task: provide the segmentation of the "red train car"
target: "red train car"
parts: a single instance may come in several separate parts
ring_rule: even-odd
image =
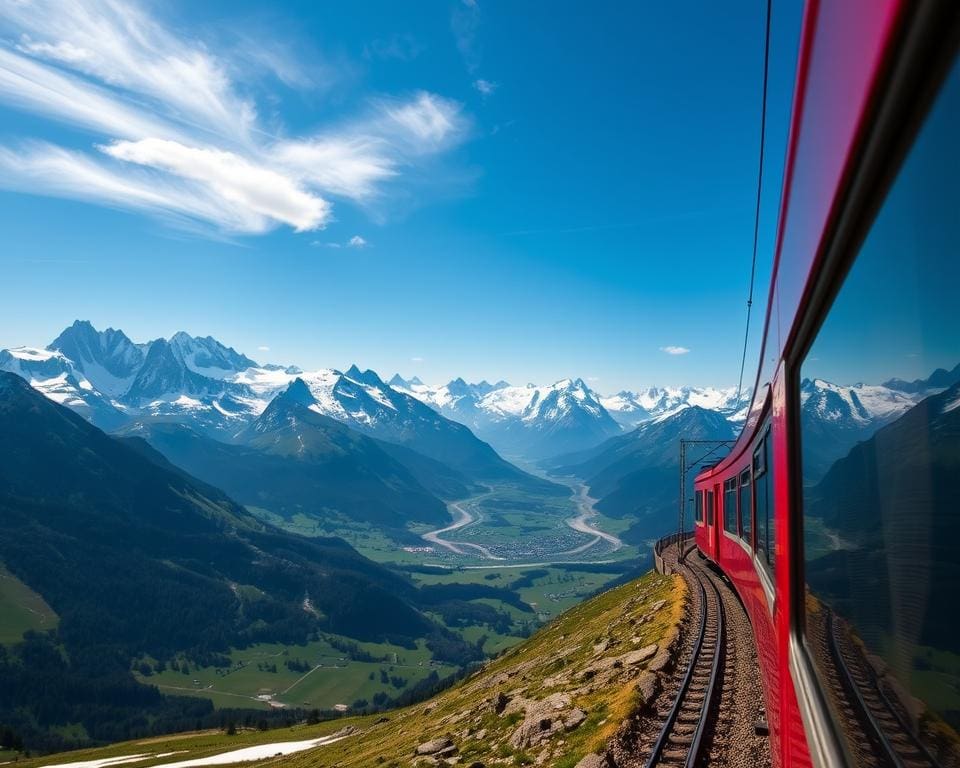
[[[960,2],[883,0],[810,1],[805,10],[771,284],[755,393],[744,429],[730,455],[695,478],[695,537],[700,556],[711,559],[724,572],[746,606],[756,639],[775,766],[916,765],[960,766],[960,612],[953,603],[960,594],[960,167]]]

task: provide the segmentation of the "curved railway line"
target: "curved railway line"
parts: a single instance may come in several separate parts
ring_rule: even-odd
[[[706,760],[707,728],[713,722],[714,706],[719,688],[726,639],[724,607],[717,587],[711,580],[694,568],[687,568],[696,587],[699,610],[698,629],[694,638],[693,647],[672,706],[668,712],[646,763],[647,767],[680,765],[692,768]]]
[[[725,766],[760,768],[770,765],[769,739],[755,731],[756,723],[764,719],[762,696],[752,631],[742,604],[720,575],[695,553],[692,540],[683,541],[684,557],[678,558],[679,551],[675,541],[665,540],[656,552],[666,570],[681,573],[689,586],[690,602],[684,640],[672,671],[652,712],[638,731],[631,758],[623,761],[623,765],[650,768],[668,767]]]

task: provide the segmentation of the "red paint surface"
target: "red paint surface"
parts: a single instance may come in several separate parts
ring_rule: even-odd
[[[866,124],[868,109],[904,7],[900,0],[847,0],[826,2],[810,1],[805,9],[773,272],[754,398],[744,430],[730,455],[719,465],[698,475],[696,490],[717,490],[714,526],[696,525],[697,546],[725,571],[743,601],[754,628],[775,766],[809,766],[810,756],[789,666],[791,608],[803,587],[792,580],[790,532],[802,510],[791,508],[791,451],[796,443],[789,431],[787,383],[784,376],[784,360],[790,353],[796,328],[804,318],[805,298],[819,267],[825,235],[830,226]],[[723,532],[723,482],[750,465],[754,449],[768,422],[771,428],[774,487],[775,551],[774,600],[771,606],[751,553],[737,540]]]

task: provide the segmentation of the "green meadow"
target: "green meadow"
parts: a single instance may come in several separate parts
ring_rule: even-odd
[[[43,598],[28,587],[0,565],[0,644],[10,644],[19,641],[27,630],[43,631],[55,628],[59,620],[56,614],[46,603]]]

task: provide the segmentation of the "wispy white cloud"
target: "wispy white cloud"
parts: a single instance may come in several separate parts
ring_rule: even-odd
[[[688,348],[681,346],[667,345],[669,346],[660,347],[660,351],[670,355],[676,356],[688,354],[691,350]]]
[[[411,362],[418,363],[420,363],[424,361],[424,357],[416,356],[411,358]]]
[[[0,3],[0,102],[93,133],[95,151],[27,140],[0,148],[0,187],[63,196],[124,208],[147,211],[179,222],[190,221],[230,232],[258,234],[284,224],[300,232],[324,227],[332,218],[331,196],[363,202],[373,198],[423,156],[447,149],[466,136],[469,124],[459,104],[424,91],[410,97],[374,100],[362,115],[300,136],[287,136],[282,127],[268,132],[261,123],[242,68],[252,66],[266,70],[290,87],[311,87],[316,83],[291,55],[274,45],[265,45],[255,55],[241,43],[226,51],[164,26],[138,3],[109,0],[8,0]]]
[[[131,171],[81,153],[46,143],[34,142],[21,145],[14,150],[0,147],[0,181],[6,188],[32,193],[89,201],[115,208],[149,212],[189,229],[190,222],[205,221],[224,231],[257,234],[271,229],[272,222],[263,215],[211,193],[199,185],[137,169]]]
[[[258,346],[258,351],[264,352],[268,352],[270,351],[270,347],[268,346]]]
[[[171,136],[179,133],[164,120],[114,97],[108,90],[48,66],[34,62],[26,57],[0,47],[0,100],[18,108],[52,118],[65,123],[123,138],[141,138],[147,136]]]
[[[250,100],[240,96],[227,74],[227,66],[200,42],[177,36],[154,19],[135,3],[123,3],[112,0],[32,0],[28,2],[8,2],[3,5],[3,24],[20,32],[20,49],[34,56],[64,65],[118,89],[151,99],[154,103],[177,118],[235,138],[245,137],[256,119],[256,108]]]
[[[427,92],[420,92],[411,100],[395,105],[385,104],[383,107],[387,120],[382,126],[384,134],[405,143],[418,152],[434,150],[442,146],[453,137],[459,135],[465,127],[460,114],[461,109],[459,104]]]
[[[374,194],[381,183],[398,175],[398,162],[388,143],[380,137],[360,134],[352,136],[342,135],[321,136],[311,139],[279,142],[266,151],[271,159],[306,181],[330,193],[357,200],[368,198]]]
[[[498,83],[493,82],[482,78],[474,80],[473,86],[482,96],[487,97],[493,94],[499,87]]]
[[[102,151],[117,159],[161,170],[203,185],[214,195],[263,217],[288,224],[298,231],[312,230],[323,226],[329,219],[331,206],[327,201],[305,190],[285,175],[253,163],[233,153],[220,150],[191,147],[172,141],[157,139],[145,139],[137,142],[121,141],[101,147]]]
[[[358,235],[354,235],[349,239],[348,243],[348,247],[355,248],[363,248],[367,247],[368,243],[364,238]]]

